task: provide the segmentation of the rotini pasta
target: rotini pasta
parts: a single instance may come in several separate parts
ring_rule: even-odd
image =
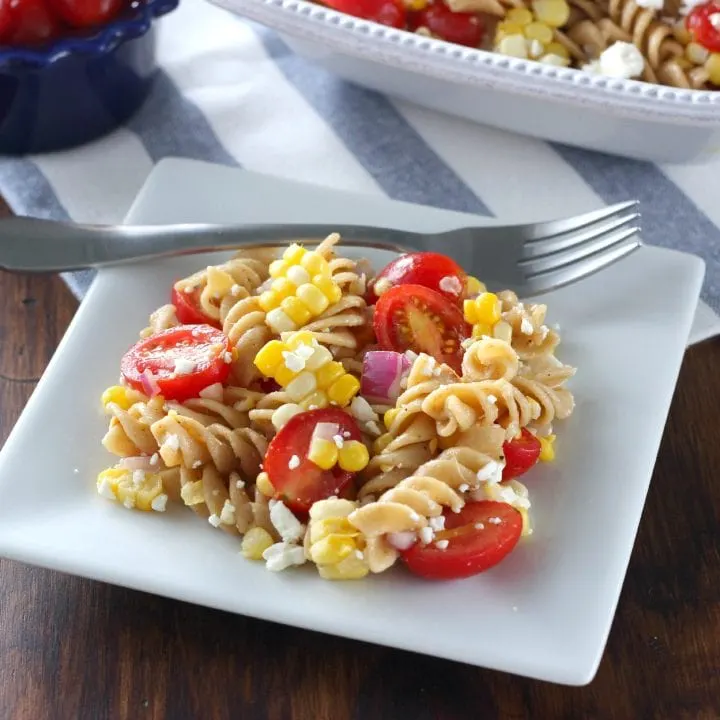
[[[123,356],[121,381],[104,392],[101,403],[110,423],[102,444],[120,460],[97,476],[97,493],[132,510],[163,512],[169,502],[187,507],[214,527],[239,538],[242,555],[276,571],[310,562],[325,580],[357,579],[389,569],[402,554],[408,569],[428,577],[460,577],[489,567],[472,558],[454,568],[444,561],[448,547],[461,555],[467,543],[500,543],[503,549],[476,555],[499,560],[530,532],[528,489],[515,479],[538,461],[551,461],[556,454],[554,424],[571,416],[575,400],[566,385],[576,370],[556,358],[560,334],[546,325],[546,306],[522,303],[511,290],[494,296],[476,279],[459,274],[424,280],[431,291],[418,300],[418,274],[384,288],[376,306],[367,306],[372,271],[365,262],[338,256],[339,235],[331,235],[311,250],[294,243],[280,252],[244,254],[178,281],[171,292],[174,302],[153,312],[140,340]],[[590,18],[593,13],[579,0],[575,8]]]

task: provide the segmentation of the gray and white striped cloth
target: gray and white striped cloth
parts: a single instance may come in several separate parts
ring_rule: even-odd
[[[642,201],[645,241],[698,254],[708,263],[703,298],[715,312],[720,312],[720,160],[702,166],[667,166],[600,155],[482,127],[388,98],[344,82],[294,55],[276,34],[245,22],[201,0],[183,0],[179,9],[159,22],[158,55],[161,69],[151,98],[127,126],[98,141],[68,152],[0,160],[0,191],[17,213],[89,222],[120,223],[155,162],[169,156],[199,159],[357,192],[384,194],[391,198],[521,222],[561,216],[632,198]],[[72,290],[82,298],[92,278],[88,272],[67,277]],[[720,323],[707,308],[701,308],[707,324]]]

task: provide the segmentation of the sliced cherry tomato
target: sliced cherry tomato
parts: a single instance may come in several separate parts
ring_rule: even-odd
[[[720,53],[720,2],[713,0],[695,6],[688,14],[686,18],[686,26],[695,41],[709,51],[715,53]]]
[[[0,43],[4,43],[8,40],[14,28],[16,20],[15,15],[12,11],[10,4],[11,0],[0,0]]]
[[[421,285],[440,293],[456,304],[461,302],[465,294],[467,282],[467,275],[454,260],[442,254],[431,252],[418,252],[400,256],[387,265],[377,276],[368,295],[368,300],[371,305],[376,303],[379,295],[373,290],[376,286],[385,291],[390,287],[406,284]]]
[[[350,15],[400,29],[404,28],[406,24],[406,10],[401,0],[324,0],[324,4],[333,9]]]
[[[200,391],[210,385],[227,380],[231,365],[226,361],[230,348],[229,339],[220,331],[207,325],[182,325],[158,333],[140,341],[125,354],[121,361],[121,372],[126,381],[136,389],[147,392],[149,383],[145,371],[150,371],[161,393],[165,398],[180,401],[199,396]],[[178,361],[188,367],[176,370]]]
[[[409,349],[419,353],[424,352],[460,372],[463,353],[461,342],[471,335],[471,328],[465,321],[459,308],[437,292],[421,285],[405,284],[394,287],[382,294],[376,306],[373,323],[378,342],[382,348],[402,352]]]
[[[538,462],[541,449],[540,440],[523,427],[520,437],[504,443],[503,448],[506,463],[503,472],[502,477],[503,481],[509,480],[520,476],[524,474]]]
[[[220,324],[213,319],[208,317],[203,311],[200,305],[200,299],[201,289],[199,288],[190,293],[177,290],[173,285],[171,302],[175,307],[178,320],[184,324],[208,324],[214,327],[220,328]]]
[[[459,513],[445,512],[445,530],[435,534],[434,542],[427,545],[418,542],[402,553],[402,558],[410,571],[425,578],[443,580],[465,578],[482,572],[499,563],[514,549],[522,533],[523,523],[521,513],[507,503],[488,501],[467,503]],[[437,548],[436,542],[447,539],[449,545],[444,549]]]
[[[56,38],[60,34],[61,26],[56,16],[44,0],[20,0],[16,5],[10,4],[5,12],[6,16],[4,23],[6,33],[3,41],[10,45],[19,46],[36,45],[48,42]]]
[[[48,0],[57,14],[66,22],[73,27],[90,27],[104,24],[113,19],[126,4],[125,0]]]
[[[474,13],[464,12],[454,12],[442,2],[437,0],[418,13],[412,20],[415,29],[425,27],[435,36],[447,41],[466,46],[476,48],[481,44],[485,32],[485,28],[480,16]]]
[[[347,440],[361,440],[361,435],[354,418],[342,410],[335,408],[327,408],[300,413],[291,418],[269,444],[264,461],[264,467],[276,492],[276,498],[282,501],[295,512],[307,513],[315,502],[336,495],[341,497],[356,473],[344,471],[337,465],[329,470],[324,470],[308,459],[307,455],[315,428],[320,423],[330,423],[339,425],[339,433]],[[293,456],[299,460],[299,465],[294,461]]]

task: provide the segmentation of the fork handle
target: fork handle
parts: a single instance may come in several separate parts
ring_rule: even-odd
[[[22,217],[0,220],[0,267],[13,271],[36,272],[65,271],[91,267],[100,267],[185,254],[216,251],[233,247],[251,246],[256,247],[271,246],[284,241],[302,240],[308,244],[315,244],[334,231],[342,234],[344,244],[360,244],[371,247],[374,243],[393,246],[400,251],[428,249],[427,239],[423,235],[394,229],[355,225],[345,226],[322,224],[293,224],[229,226],[202,224],[123,226],[86,225]]]

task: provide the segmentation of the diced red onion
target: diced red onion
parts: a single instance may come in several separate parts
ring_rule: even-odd
[[[361,384],[361,395],[371,402],[394,404],[401,391],[401,380],[410,366],[410,362],[404,354],[388,351],[371,351],[366,353],[363,359],[363,368]]]
[[[128,457],[122,458],[118,464],[122,468],[133,471],[137,470],[146,471],[151,471],[154,469],[151,463],[151,457],[147,456],[134,456],[132,457]]]
[[[161,394],[160,388],[157,382],[156,376],[148,369],[146,369],[141,376],[141,380],[143,388],[146,394],[151,397]]]

